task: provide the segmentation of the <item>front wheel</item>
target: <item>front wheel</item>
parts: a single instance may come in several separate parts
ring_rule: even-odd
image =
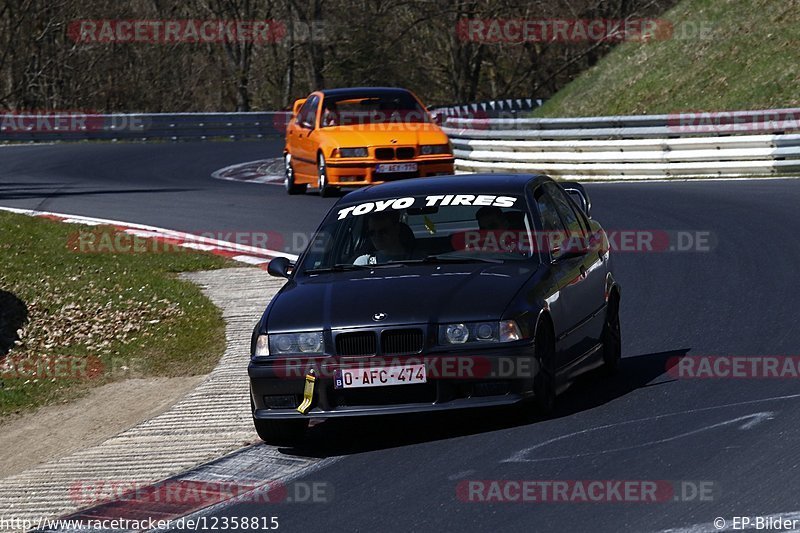
[[[551,328],[547,323],[541,323],[535,341],[535,351],[539,369],[534,379],[534,401],[537,411],[544,416],[552,415],[556,405],[557,389],[555,355],[555,344]]]
[[[290,195],[303,194],[306,190],[306,185],[304,184],[300,185],[295,183],[295,175],[292,163],[291,162],[291,155],[287,153],[284,157],[285,177],[285,186],[286,192]]]
[[[319,195],[322,197],[331,197],[335,192],[335,188],[329,185],[328,182],[325,158],[322,154],[319,154],[318,159],[318,185]]]
[[[604,367],[607,375],[614,375],[618,369],[621,358],[621,332],[619,314],[619,297],[617,293],[613,292],[609,299],[602,336]]]

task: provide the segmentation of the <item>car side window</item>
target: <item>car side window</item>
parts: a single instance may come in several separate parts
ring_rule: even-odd
[[[319,96],[311,96],[301,107],[297,115],[296,124],[307,129],[313,129],[314,127],[319,100]]]
[[[581,249],[585,247],[586,232],[584,227],[579,220],[578,215],[575,211],[565,192],[557,185],[553,183],[546,183],[544,187],[554,206],[557,212],[568,232],[566,236],[574,246],[579,245]]]
[[[571,206],[576,215],[583,230],[584,234],[588,235],[591,231],[589,223],[585,213],[580,206],[576,200],[568,193],[564,192],[562,195],[567,199],[567,203]]]
[[[552,198],[548,195],[543,187],[538,187],[534,193],[534,196],[544,232],[551,252],[551,259],[556,259],[564,253],[564,248],[560,245],[566,232],[565,227],[562,222]],[[536,239],[537,243],[543,239]]]

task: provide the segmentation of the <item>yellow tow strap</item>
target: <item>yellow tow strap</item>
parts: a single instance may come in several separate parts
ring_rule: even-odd
[[[305,377],[305,383],[303,396],[304,396],[303,402],[297,407],[297,411],[304,415],[309,411],[313,400],[314,386],[316,378],[313,370],[310,370]]]

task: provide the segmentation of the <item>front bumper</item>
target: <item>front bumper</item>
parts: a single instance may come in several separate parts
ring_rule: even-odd
[[[308,413],[304,415],[294,409],[257,409],[252,412],[255,419],[297,419],[320,418],[337,418],[358,416],[404,414],[445,411],[469,408],[494,407],[508,406],[518,403],[533,394],[507,394],[499,397],[471,398],[458,399],[441,403],[419,404],[399,404],[384,406],[359,406],[327,411],[317,407],[311,409]]]
[[[454,159],[451,155],[445,158],[405,160],[395,160],[351,161],[330,159],[326,161],[326,169],[328,184],[336,186],[361,186],[418,177],[428,177],[438,175],[449,175],[454,173]],[[378,164],[389,164],[416,163],[418,170],[414,172],[392,173],[377,173],[375,170]]]
[[[421,359],[440,361],[450,358],[478,361],[473,367],[480,371],[446,374],[429,366],[427,383],[342,389],[335,389],[333,376],[335,371],[342,368],[369,368],[374,358],[347,359],[343,361],[336,357],[322,357],[305,359],[302,364],[286,364],[291,358],[276,359],[268,362],[250,363],[248,370],[254,408],[253,415],[255,419],[285,419],[324,418],[415,413],[511,405],[533,395],[533,379],[539,369],[533,353],[533,343],[519,342],[513,347],[432,354],[426,357],[414,356],[392,358],[391,366],[402,365],[404,361],[417,362]],[[296,409],[303,399],[305,375],[310,367],[316,371],[312,408],[304,415]],[[385,360],[378,357],[374,365],[382,367]]]

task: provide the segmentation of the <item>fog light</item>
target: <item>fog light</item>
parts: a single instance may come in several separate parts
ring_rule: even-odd
[[[482,382],[474,384],[473,395],[477,397],[488,396],[495,396],[508,394],[510,391],[510,383],[506,381],[498,381],[494,382]]]
[[[357,182],[362,180],[362,178],[358,176],[341,176],[339,179],[340,182]]]
[[[285,408],[289,409],[297,407],[297,399],[295,395],[266,395],[263,397],[266,408],[271,409]]]

